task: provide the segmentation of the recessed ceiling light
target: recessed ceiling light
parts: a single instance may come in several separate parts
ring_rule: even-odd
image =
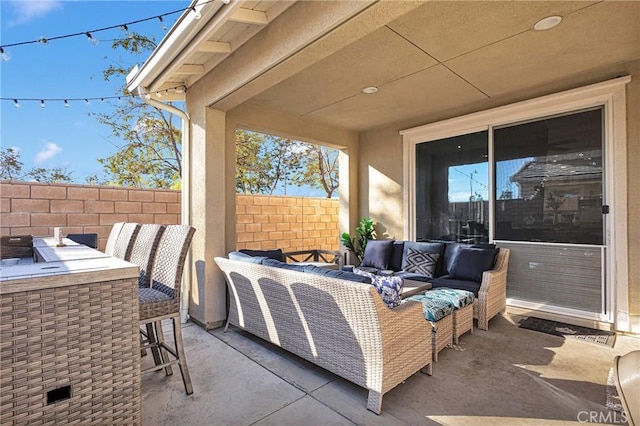
[[[563,17],[557,16],[551,16],[542,19],[535,24],[533,28],[538,31],[542,31],[550,29],[556,26],[561,22],[562,18]]]
[[[378,90],[378,88],[374,86],[370,86],[368,87],[364,87],[366,88],[362,89],[362,92],[366,94],[373,94],[377,92]]]

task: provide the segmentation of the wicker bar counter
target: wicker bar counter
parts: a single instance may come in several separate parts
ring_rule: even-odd
[[[111,257],[36,263],[0,268],[0,424],[31,425],[62,424],[140,424],[140,357],[138,323],[138,266]]]

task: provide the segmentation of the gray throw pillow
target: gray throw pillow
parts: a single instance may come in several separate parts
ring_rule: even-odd
[[[440,260],[442,260],[442,256],[444,252],[445,248],[445,244],[441,242],[419,242],[407,241],[404,243],[402,265],[402,270],[406,271],[408,250],[411,249],[418,251],[436,253],[440,255]]]
[[[439,253],[419,251],[411,248],[408,248],[406,259],[406,265],[403,271],[417,273],[428,277],[433,278],[439,256],[440,257]]]

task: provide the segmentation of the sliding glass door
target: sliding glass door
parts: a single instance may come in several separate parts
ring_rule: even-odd
[[[580,316],[607,315],[607,293],[605,285],[605,221],[603,217],[606,213],[604,171],[604,108],[596,107],[590,109],[497,126],[488,125],[488,130],[432,140],[415,144],[415,239],[438,239],[472,243],[494,241],[499,246],[511,249],[507,295],[514,303],[526,306],[546,306]]]

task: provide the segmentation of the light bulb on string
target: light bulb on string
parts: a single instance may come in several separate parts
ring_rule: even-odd
[[[5,51],[1,46],[0,48],[0,60],[4,62],[9,60],[11,57],[9,53]]]
[[[126,24],[122,24],[121,26],[120,24],[120,29],[125,32],[128,32],[128,26]]]
[[[222,0],[222,3],[227,4],[229,4],[231,0]]]
[[[66,99],[64,101],[64,106],[65,108],[69,108],[70,106],[70,105]]]
[[[99,40],[92,36],[93,35],[89,32],[86,32],[85,35],[86,35],[89,42],[90,43],[95,46],[99,44]]]
[[[164,31],[168,30],[167,29],[166,25],[164,23],[163,17],[161,16],[159,16],[157,17],[160,23],[160,28]]]
[[[47,45],[49,43],[48,39],[44,37],[40,37],[38,41],[40,43],[44,45]]]
[[[20,108],[20,105],[17,99],[14,99],[14,107],[16,108]]]
[[[197,10],[195,6],[194,6],[191,8],[194,14],[193,17],[195,20],[199,20],[202,16],[200,12],[200,11]]]
[[[157,97],[162,97],[162,93],[159,91],[157,91],[156,94]]]
[[[41,108],[45,108],[46,104],[45,106],[45,101],[43,100],[41,100],[40,105]]]
[[[85,99],[85,103],[87,106],[90,105],[90,101],[87,99]]]

